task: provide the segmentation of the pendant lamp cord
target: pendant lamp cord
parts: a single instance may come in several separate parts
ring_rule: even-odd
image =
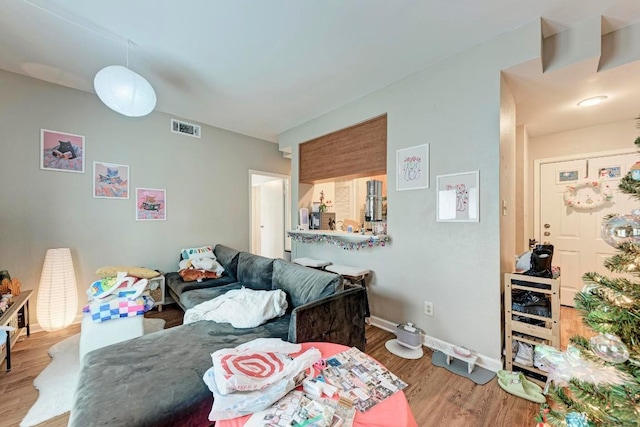
[[[22,2],[42,11],[47,13],[68,23],[76,26],[104,38],[123,44],[127,43],[128,47],[130,45],[130,41],[128,38],[126,41],[122,38],[111,34],[107,34],[107,30],[98,31],[87,26],[74,21],[34,3],[28,0],[21,0]],[[74,17],[81,19],[76,16]],[[127,66],[128,69],[128,63]]]

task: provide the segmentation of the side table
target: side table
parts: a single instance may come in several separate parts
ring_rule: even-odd
[[[151,296],[155,302],[154,307],[158,307],[158,312],[161,312],[163,305],[169,304],[175,302],[167,293],[165,287],[165,277],[163,273],[159,276],[151,279],[149,279],[149,291]]]
[[[27,290],[21,292],[18,296],[13,299],[13,302],[7,311],[0,316],[0,331],[6,331],[6,343],[0,353],[0,363],[6,359],[6,369],[8,373],[11,369],[11,348],[17,341],[22,331],[26,330],[27,336],[30,336],[29,305],[29,300],[33,290]]]

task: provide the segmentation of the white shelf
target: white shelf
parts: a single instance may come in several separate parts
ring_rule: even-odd
[[[342,231],[324,230],[290,230],[286,232],[294,241],[302,243],[327,243],[337,245],[345,249],[358,249],[366,247],[385,246],[390,240],[389,235],[381,235],[350,233]]]
[[[388,236],[386,235],[361,234],[357,233],[350,233],[342,231],[326,230],[290,230],[286,232],[290,235],[315,236],[319,235],[334,238],[358,242],[371,240],[369,239],[378,240],[383,239],[388,240]]]

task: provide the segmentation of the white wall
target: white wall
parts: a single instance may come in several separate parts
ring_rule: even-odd
[[[84,294],[89,284],[96,279],[94,271],[103,265],[132,265],[175,271],[181,247],[222,243],[240,250],[249,250],[249,169],[289,175],[291,161],[283,158],[276,144],[203,125],[202,140],[170,133],[170,115],[156,112],[144,118],[128,118],[109,110],[94,95],[10,73],[0,70],[0,126],[3,130],[0,142],[2,164],[0,168],[0,267],[21,280],[24,289],[37,289],[46,249],[61,247],[71,247],[81,304],[86,302]],[[167,221],[135,221],[135,196],[127,200],[97,199],[92,197],[92,161],[111,162],[130,166],[130,188],[132,195],[136,187],[162,188],[167,190]],[[84,135],[86,147],[85,174],[39,170],[40,128]]]
[[[543,43],[540,21],[533,22],[455,56],[360,99],[281,134],[279,143],[282,148],[293,147],[292,169],[293,199],[297,198],[298,150],[294,149],[300,143],[385,113],[388,117],[387,172],[389,179],[388,204],[388,225],[392,241],[389,247],[347,251],[325,244],[295,244],[293,256],[308,256],[369,268],[374,272],[369,292],[372,313],[376,318],[392,322],[413,322],[433,338],[474,349],[488,365],[500,364],[502,334],[501,311],[501,289],[502,273],[512,270],[513,256],[517,253],[515,227],[531,220],[524,211],[516,215],[515,208],[533,206],[528,194],[517,196],[514,163],[521,167],[542,155],[536,147],[537,141],[527,141],[524,128],[518,136],[514,118],[515,104],[500,79],[501,70],[533,60],[552,68],[559,68],[583,59],[586,54],[596,63],[600,53],[594,41],[603,30],[600,16],[591,18],[553,39],[564,42],[563,49],[557,49],[557,43]],[[480,223],[436,223],[436,175],[480,170]],[[430,189],[395,192],[395,150],[425,143],[430,143]],[[590,149],[587,141],[599,134],[591,130],[580,131],[565,140],[551,142],[561,152]],[[435,317],[423,315],[424,300],[434,302]],[[523,186],[531,185],[530,168],[523,167],[525,173],[517,179]],[[606,134],[627,147],[634,138],[616,138],[616,130]],[[526,227],[519,239],[518,247],[526,241]],[[524,144],[519,153],[514,146],[518,141]],[[502,215],[502,200],[507,206],[506,216]],[[600,142],[607,141],[602,133]],[[527,142],[532,146],[527,154]],[[583,141],[573,140],[579,135]]]
[[[529,172],[531,168],[529,166],[529,137],[525,127],[521,125],[516,128],[516,163],[518,166],[516,172],[516,236],[515,247],[518,255],[529,249],[528,240],[533,237],[532,230],[532,213],[528,196],[532,189],[530,182]]]
[[[633,148],[633,142],[638,136],[635,120],[626,120],[598,126],[595,126],[559,133],[536,137],[529,137],[529,161],[531,168],[537,159],[569,156],[579,154]]]
[[[392,322],[413,322],[431,336],[472,349],[495,360],[501,358],[500,239],[500,69],[537,57],[540,53],[540,23],[536,22],[456,56],[372,94],[280,135],[280,147],[291,146],[384,113],[388,114],[387,158],[388,194],[388,226],[392,241],[388,247],[348,251],[326,244],[294,244],[294,256],[308,256],[372,269],[373,277],[369,290],[371,308],[373,315]],[[480,170],[480,223],[436,223],[436,175]],[[395,192],[396,150],[425,143],[430,143],[430,189]],[[298,198],[298,150],[293,149],[292,169],[293,199]],[[423,314],[423,300],[434,302],[435,317],[428,317]]]

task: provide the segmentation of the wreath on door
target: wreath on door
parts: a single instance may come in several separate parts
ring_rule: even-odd
[[[592,210],[596,210],[601,207],[610,202],[613,198],[612,190],[609,184],[600,179],[601,180],[586,180],[574,185],[567,186],[563,196],[564,201],[566,206],[571,207],[577,210],[583,210],[587,211]],[[587,189],[592,189],[594,194],[584,191],[580,194],[580,190],[584,190]]]

